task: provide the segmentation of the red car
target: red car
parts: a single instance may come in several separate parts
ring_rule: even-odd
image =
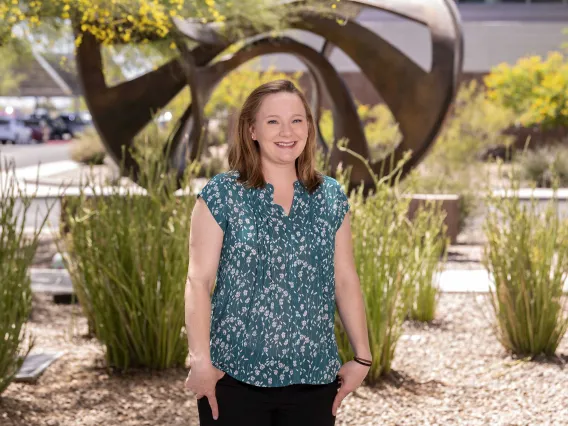
[[[27,118],[29,119],[24,119],[24,123],[26,127],[30,128],[32,130],[31,139],[37,143],[43,143],[44,141],[44,136],[43,134],[41,121],[39,119]]]

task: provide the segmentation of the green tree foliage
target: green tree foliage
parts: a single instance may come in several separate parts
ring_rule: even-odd
[[[0,55],[4,58],[0,62],[0,96],[18,95],[18,86],[23,77],[22,75],[17,73],[15,67],[17,60],[17,56],[15,51],[8,47],[2,47],[0,50]]]
[[[2,59],[0,62],[0,96],[17,96],[19,92],[19,84],[25,78],[21,71],[32,59],[31,53],[27,44],[17,39],[13,39],[8,43],[0,48],[0,56]]]

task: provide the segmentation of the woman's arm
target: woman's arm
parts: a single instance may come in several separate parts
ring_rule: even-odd
[[[368,360],[372,360],[369,342],[364,301],[354,259],[349,214],[346,214],[342,224],[336,232],[335,253],[334,257],[336,282],[335,283],[336,302],[341,320],[349,339],[352,348],[356,356]],[[332,407],[332,414],[335,415],[344,398],[361,384],[367,375],[370,367],[362,365],[353,360],[343,364],[338,373],[341,380],[341,385],[334,400]]]
[[[368,332],[366,318],[365,306],[359,280],[354,261],[353,248],[349,214],[347,214],[344,219],[336,234],[334,262],[335,264],[335,280],[336,302],[341,320],[349,339],[351,345],[356,356],[365,359],[372,359],[371,354],[368,337]]]
[[[202,198],[198,198],[192,213],[189,243],[189,263],[185,291],[185,321],[188,339],[190,361],[192,368],[198,363],[210,364],[210,339],[211,293],[215,281],[223,240],[223,232]]]

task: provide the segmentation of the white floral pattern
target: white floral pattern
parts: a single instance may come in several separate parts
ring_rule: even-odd
[[[324,175],[324,181],[311,195],[299,181],[294,182],[294,197],[289,216],[285,215],[284,209],[273,201],[274,187],[268,183],[262,188],[247,188],[238,181],[238,170],[215,175],[199,193],[224,233],[224,240],[212,300],[210,344],[211,360],[215,367],[246,383],[263,387],[274,387],[295,384],[327,384],[333,382],[341,365],[334,331],[335,311],[335,283],[334,260],[335,235],[350,207],[347,197],[339,183],[331,177]]]

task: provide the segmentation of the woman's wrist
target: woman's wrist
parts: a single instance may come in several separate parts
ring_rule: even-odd
[[[372,361],[371,357],[365,358],[354,356],[354,361],[362,365],[369,367],[372,365]]]
[[[212,365],[211,357],[207,354],[196,354],[194,355],[190,355],[190,363],[189,361],[190,366],[197,366],[197,365],[201,366],[208,365]]]
[[[368,350],[363,350],[359,351],[354,351],[354,356],[355,356],[362,359],[368,360],[372,360],[372,355],[370,351]]]

